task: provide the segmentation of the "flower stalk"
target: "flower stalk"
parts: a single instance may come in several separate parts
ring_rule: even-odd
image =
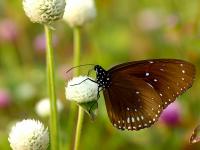
[[[74,32],[73,30],[74,36],[74,62],[73,62],[75,67],[76,66],[80,65],[80,59],[81,43],[81,38],[80,27],[74,27]],[[74,150],[78,150],[79,145],[80,141],[80,137],[81,133],[83,120],[84,116],[84,112],[82,108],[79,105],[78,119],[77,124],[75,137],[75,141]],[[74,75],[77,76],[81,73],[80,72],[79,68],[75,70]]]
[[[74,150],[78,150],[79,149],[80,139],[82,127],[84,116],[84,112],[83,107],[82,109],[80,105],[79,108],[77,125],[76,129],[75,142]]]
[[[50,113],[51,111],[50,120],[50,132],[51,146],[51,150],[59,150],[59,143],[58,126],[57,111],[55,86],[54,68],[54,55],[52,45],[52,32],[47,25],[44,26],[45,30],[47,51],[46,53],[47,67],[47,82],[48,90],[50,101]]]

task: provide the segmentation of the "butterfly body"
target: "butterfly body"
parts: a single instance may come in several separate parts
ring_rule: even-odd
[[[94,69],[96,72],[96,80],[99,86],[100,87],[104,89],[109,87],[111,83],[111,77],[109,73],[104,69],[100,66],[99,65],[95,65]]]
[[[195,69],[192,64],[182,60],[170,59],[154,59],[148,60],[136,61],[120,64],[111,68],[107,71],[100,66],[95,64],[94,70],[96,71],[96,81],[103,90],[107,111],[110,120],[113,125],[117,128],[123,130],[125,129],[130,130],[138,130],[149,127],[157,121],[159,117],[163,110],[179,96],[192,86],[195,74]]]

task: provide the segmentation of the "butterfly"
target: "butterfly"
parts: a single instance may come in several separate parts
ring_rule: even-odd
[[[199,142],[200,142],[200,137],[199,133],[200,129],[200,125],[198,125],[194,130],[190,138],[190,143],[193,144]]]
[[[172,59],[154,59],[150,60],[133,61],[117,65],[113,67],[107,71],[99,65],[95,65],[93,69],[95,70],[96,74],[96,81],[95,81],[98,85],[99,89],[102,89],[105,100],[106,107],[109,118],[112,125],[118,129],[125,130],[138,130],[149,127],[156,122],[159,118],[163,110],[179,96],[192,86],[195,75],[195,69],[194,65],[188,62],[182,60]]]

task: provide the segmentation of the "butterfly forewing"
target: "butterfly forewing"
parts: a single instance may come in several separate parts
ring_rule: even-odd
[[[191,86],[194,78],[195,73],[195,69],[193,65],[187,62],[181,60],[165,59],[157,59],[153,60],[148,60],[132,62],[121,64],[111,68],[108,72],[111,77],[111,85],[104,90],[105,99],[108,115],[111,121],[114,126],[120,129],[137,130],[147,127],[151,126],[158,118],[163,109],[165,108],[172,102],[181,94]]]
[[[110,74],[122,73],[128,75],[134,76],[142,79],[146,82],[153,87],[160,96],[163,102],[163,108],[165,108],[172,102],[176,99],[176,97],[180,95],[192,86],[193,80],[194,80],[195,70],[194,66],[192,64],[185,61],[172,59],[156,59],[154,60],[148,60],[132,62],[119,65],[112,68],[108,71],[112,73]]]

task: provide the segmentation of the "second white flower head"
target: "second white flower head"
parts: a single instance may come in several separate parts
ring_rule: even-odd
[[[71,27],[80,26],[81,26],[88,22],[92,20],[96,17],[96,9],[95,5],[94,0],[67,0],[67,4],[65,8],[65,12],[63,18]]]
[[[78,76],[80,77],[75,77],[71,80],[68,83],[65,89],[66,93],[66,97],[68,100],[75,101],[79,103],[82,103],[97,100],[98,90],[98,84],[92,81],[93,79],[87,76]]]

